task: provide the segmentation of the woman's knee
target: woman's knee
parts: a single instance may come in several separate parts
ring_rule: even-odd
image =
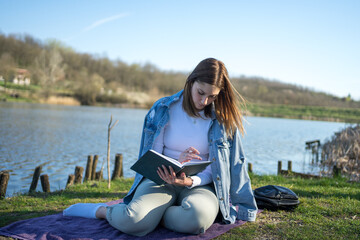
[[[192,204],[194,203],[184,201],[181,206],[184,211],[192,211],[190,212],[192,213],[188,214],[188,218],[187,221],[185,218],[185,221],[189,222],[191,231],[191,233],[195,234],[204,233],[213,223],[218,213],[218,205],[209,203],[202,205],[204,204]]]
[[[112,207],[108,207],[107,212],[107,220],[109,224],[120,231],[125,233],[136,236],[144,236],[152,231],[156,228],[157,224],[155,219],[151,220],[142,216],[141,213],[135,211],[124,204],[120,204],[119,206]]]
[[[194,234],[204,233],[213,223],[217,215],[218,211],[218,204],[206,204],[204,205],[199,202],[195,203],[190,201],[183,201],[180,206],[173,206],[167,209],[164,215],[163,220],[163,225],[168,228],[174,231],[187,233]]]
[[[110,224],[117,229],[128,234],[139,236],[143,236],[155,229],[159,223],[166,209],[174,203],[175,199],[175,190],[171,187],[155,185],[154,183],[146,179],[145,179],[136,191],[132,201],[128,204],[121,204],[109,207],[107,211],[107,219]]]

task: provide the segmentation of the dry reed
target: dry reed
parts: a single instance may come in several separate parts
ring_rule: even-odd
[[[349,177],[351,181],[360,181],[360,125],[356,124],[348,127],[339,132],[335,133],[330,140],[325,143],[322,147],[321,160],[321,165],[325,168],[323,173],[327,175],[331,174],[335,167],[340,169],[342,175],[350,176]]]

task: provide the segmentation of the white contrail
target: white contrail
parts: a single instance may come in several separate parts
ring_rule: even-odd
[[[113,21],[117,19],[125,17],[129,15],[128,13],[122,13],[124,14],[120,14],[106,18],[99,20],[88,26],[84,28],[82,32],[86,32],[93,29],[106,23],[109,22]]]
[[[81,32],[76,35],[69,37],[65,39],[62,40],[66,41],[69,41],[80,36],[81,34],[89,31],[104,24],[118,19],[121,18],[125,17],[129,15],[129,13],[123,13],[121,14],[115,15],[110,17],[99,20],[84,28]]]

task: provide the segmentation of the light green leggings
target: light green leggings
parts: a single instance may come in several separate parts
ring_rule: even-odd
[[[219,207],[217,198],[212,187],[208,185],[204,186],[199,186],[191,189],[170,185],[158,185],[148,179],[144,179],[136,190],[132,200],[128,205],[124,204],[119,204],[107,207],[107,219],[110,224],[117,229],[125,233],[137,236],[143,236],[154,230],[161,221],[164,227],[177,232],[196,234],[205,232],[213,223],[218,213]]]

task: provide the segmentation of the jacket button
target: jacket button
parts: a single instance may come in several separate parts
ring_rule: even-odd
[[[223,201],[223,198],[222,197],[218,200]]]
[[[219,181],[220,179],[220,177],[215,178]]]
[[[214,158],[211,160],[216,161],[216,159]]]

